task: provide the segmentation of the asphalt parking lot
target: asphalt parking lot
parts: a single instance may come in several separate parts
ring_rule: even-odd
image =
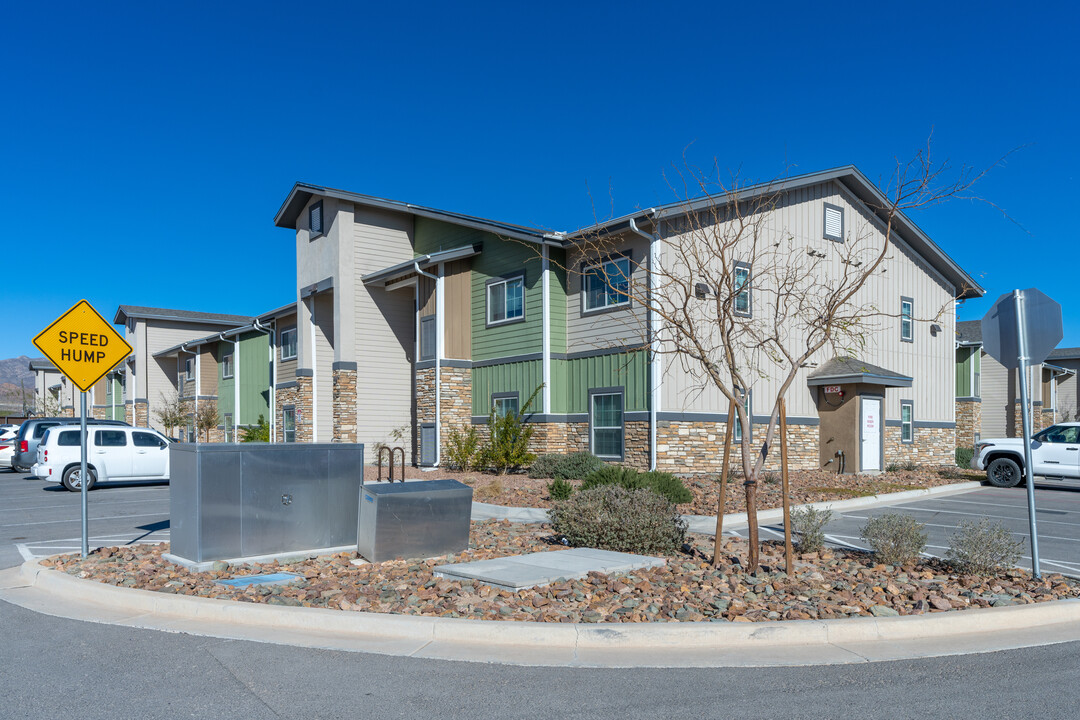
[[[58,484],[45,482],[32,476],[0,469],[0,569],[19,565],[26,559],[79,550],[81,546],[81,494],[66,491]],[[167,540],[169,524],[169,486],[163,483],[143,483],[135,484],[103,483],[88,493],[89,542],[92,547]]]
[[[1022,487],[1004,489],[985,486],[971,491],[918,501],[878,506],[870,509],[836,513],[827,528],[827,540],[834,545],[865,549],[866,545],[860,536],[860,530],[869,518],[888,513],[902,513],[911,515],[926,526],[928,537],[927,554],[944,557],[950,545],[949,538],[957,533],[959,524],[964,520],[977,521],[983,516],[1002,523],[1013,536],[1025,542],[1025,554],[1019,564],[1023,567],[1031,567],[1026,489]],[[1059,573],[1080,577],[1080,481],[1044,481],[1036,479],[1035,494],[1041,569],[1043,573]],[[782,537],[783,527],[778,524],[763,527],[763,539]]]

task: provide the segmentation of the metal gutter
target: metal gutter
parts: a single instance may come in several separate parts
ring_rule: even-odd
[[[410,259],[368,274],[361,277],[361,281],[366,284],[382,281],[390,281],[401,275],[412,272],[417,265],[428,267],[439,263],[457,260],[475,256],[481,253],[481,245],[469,245],[458,248],[427,254],[419,257]]]
[[[638,228],[634,218],[629,218],[629,229],[636,234],[649,240],[649,292],[650,306],[648,310],[648,322],[650,330],[649,344],[650,348],[650,381],[649,424],[650,470],[656,470],[657,464],[658,407],[661,401],[662,391],[662,363],[659,352],[660,319],[653,306],[653,301],[658,291],[659,277],[655,271],[661,241],[658,235],[647,233]],[[647,215],[653,213],[654,209],[645,210]]]

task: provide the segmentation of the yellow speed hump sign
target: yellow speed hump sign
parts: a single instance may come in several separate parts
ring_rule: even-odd
[[[101,378],[129,355],[133,348],[86,300],[82,300],[57,319],[33,339],[33,344],[79,389],[86,392]]]

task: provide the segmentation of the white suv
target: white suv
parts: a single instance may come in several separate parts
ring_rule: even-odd
[[[1031,445],[1032,475],[1055,479],[1080,478],[1080,423],[1071,422],[1056,424],[1033,435]],[[978,443],[970,465],[971,469],[986,471],[988,483],[997,487],[1014,487],[1025,480],[1023,438],[986,439]]]
[[[144,428],[88,426],[88,473],[87,490],[91,489],[97,481],[128,480],[169,480],[169,440],[154,430]],[[34,475],[50,482],[60,482],[69,491],[80,491],[82,483],[80,472],[80,428],[76,425],[60,425],[48,429],[37,449],[37,462],[31,470]]]

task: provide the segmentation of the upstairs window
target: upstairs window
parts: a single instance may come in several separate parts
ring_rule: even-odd
[[[281,360],[288,360],[297,358],[297,328],[291,328],[281,331]]]
[[[233,354],[231,353],[222,356],[221,364],[222,378],[228,379],[233,377]]]
[[[312,204],[309,208],[309,225],[310,235],[312,239],[324,233],[323,208],[323,204],[321,200]]]
[[[435,358],[436,350],[436,319],[434,315],[421,317],[420,324],[420,345],[419,352],[421,361],[431,360]]]
[[[752,306],[751,301],[750,268],[749,264],[738,262],[735,267],[734,276],[734,311],[737,316],[750,317]]]
[[[194,380],[194,358],[189,357],[184,360],[184,375],[185,381],[190,381]]]
[[[524,278],[520,276],[515,278],[502,279],[489,282],[487,286],[487,325],[499,324],[524,319]]]
[[[583,268],[585,301],[585,311],[601,310],[629,305],[630,271],[630,257],[619,257],[592,265],[588,265]]]
[[[913,342],[913,300],[910,298],[902,297],[900,311],[900,336],[902,341],[907,342]]]
[[[826,239],[839,242],[843,242],[844,222],[844,217],[843,208],[825,202],[824,207],[823,236]]]

